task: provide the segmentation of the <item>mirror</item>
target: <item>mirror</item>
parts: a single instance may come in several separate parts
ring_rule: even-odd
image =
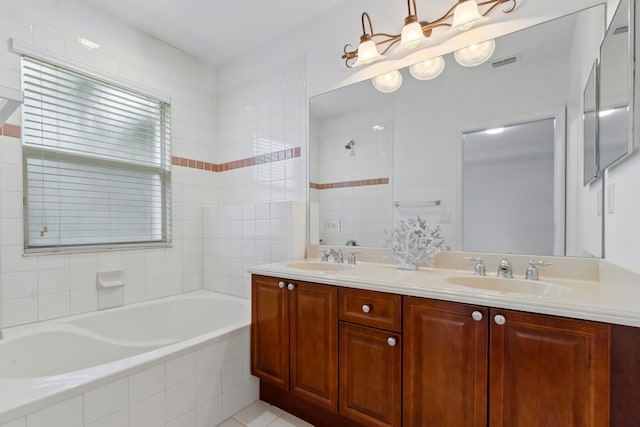
[[[630,105],[632,89],[631,69],[632,33],[629,29],[629,21],[630,13],[629,0],[621,0],[601,46],[600,53],[599,88],[598,129],[599,167],[601,171],[620,161],[633,151],[631,122],[633,117]]]
[[[384,247],[384,230],[392,227],[394,221],[403,217],[420,215],[431,224],[440,226],[447,245],[453,250],[464,250],[464,233],[463,192],[463,135],[486,130],[552,118],[554,125],[551,136],[553,175],[539,181],[552,182],[547,199],[553,199],[552,215],[547,232],[554,234],[553,254],[565,255],[565,214],[570,193],[572,206],[581,216],[583,208],[591,203],[581,201],[582,176],[581,139],[570,142],[581,150],[566,158],[565,134],[578,138],[572,126],[582,114],[582,91],[604,34],[604,5],[595,7],[498,38],[493,56],[487,63],[476,67],[462,67],[455,62],[452,54],[445,55],[445,70],[438,78],[427,81],[414,80],[406,69],[402,70],[404,81],[400,89],[392,94],[384,94],[375,90],[368,80],[313,97],[310,101],[309,174],[310,244],[346,245],[355,243],[361,246]],[[571,189],[565,185],[565,166],[569,162],[576,170]],[[601,239],[602,229],[576,226],[577,233],[593,233],[598,236],[584,240]],[[502,214],[506,204],[515,203],[504,198],[502,202],[491,202],[494,214]],[[496,182],[493,187],[480,189],[483,195],[498,194],[505,189]],[[512,221],[521,230],[535,229],[522,222]],[[344,146],[355,140],[355,154]],[[498,252],[502,248],[487,246],[483,251]],[[509,188],[509,197],[518,193],[518,188]],[[580,105],[579,109],[566,109],[567,105]]]
[[[597,149],[598,121],[596,116],[597,100],[597,62],[594,62],[583,94],[583,114],[582,118],[583,126],[583,179],[584,185],[591,183],[598,175],[598,156]]]

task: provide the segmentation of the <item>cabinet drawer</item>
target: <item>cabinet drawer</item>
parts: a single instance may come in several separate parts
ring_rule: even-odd
[[[347,288],[340,287],[338,295],[339,301],[339,319],[344,321],[396,332],[401,332],[402,306],[402,300],[400,295],[371,291]]]

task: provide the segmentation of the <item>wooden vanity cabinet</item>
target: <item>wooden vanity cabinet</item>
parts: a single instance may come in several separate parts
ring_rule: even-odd
[[[496,309],[490,309],[490,385],[489,389],[490,403],[489,425],[493,427],[540,426],[604,427],[609,425],[609,371],[610,325],[600,323],[543,315]]]
[[[479,427],[487,425],[488,341],[488,308],[414,297],[404,297],[403,426],[408,427]]]
[[[592,322],[482,307],[410,297],[404,297],[404,351],[403,426],[430,426],[489,427],[540,426],[604,427],[609,425],[609,325]]]
[[[640,329],[565,318],[348,288],[293,281],[254,275],[252,281],[252,301],[251,372],[261,379],[261,398],[309,421],[317,427],[399,427],[487,427],[543,427],[554,426],[589,427],[624,426],[637,421],[635,392],[638,380],[628,376],[640,370]]]
[[[252,279],[252,300],[251,371],[253,375],[304,400],[312,403],[328,411],[338,412],[338,340],[337,289],[333,286],[315,284],[254,275]]]
[[[339,411],[340,415],[365,426],[386,427],[399,427],[401,423],[402,337],[402,299],[399,295],[348,288],[339,288],[339,366],[340,390]]]

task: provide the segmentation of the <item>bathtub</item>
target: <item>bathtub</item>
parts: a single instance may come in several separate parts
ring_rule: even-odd
[[[213,425],[257,398],[257,381],[248,374],[250,311],[250,301],[208,291],[198,291],[107,310],[6,329],[0,344],[0,425],[39,425],[37,419],[47,420],[44,425],[55,427],[104,425]]]

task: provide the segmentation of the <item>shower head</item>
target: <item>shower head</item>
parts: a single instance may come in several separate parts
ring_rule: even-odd
[[[345,148],[349,150],[353,149],[352,148],[355,144],[356,143],[355,140],[352,139],[350,142],[345,145]]]

